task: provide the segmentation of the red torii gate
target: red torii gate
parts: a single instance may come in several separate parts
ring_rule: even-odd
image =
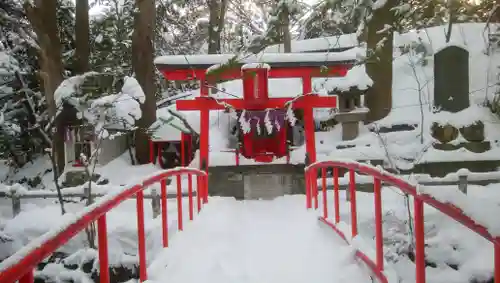
[[[200,96],[192,100],[178,100],[176,104],[178,110],[200,110],[200,168],[208,172],[209,138],[209,110],[224,110],[229,106],[236,110],[251,110],[284,109],[290,102],[293,109],[303,109],[306,147],[310,162],[316,162],[315,137],[313,115],[313,108],[337,108],[337,96],[319,96],[312,93],[312,77],[330,77],[334,76],[343,77],[352,66],[355,60],[355,52],[349,50],[341,53],[295,53],[252,55],[239,60],[233,55],[224,54],[202,55],[182,55],[158,57],[155,61],[156,66],[168,80],[200,80]],[[302,96],[283,98],[268,98],[268,78],[302,78]],[[216,99],[209,96],[209,82],[216,80],[227,80],[243,78],[244,90],[244,99]],[[232,62],[226,67],[222,66],[219,73],[214,65],[227,63]]]

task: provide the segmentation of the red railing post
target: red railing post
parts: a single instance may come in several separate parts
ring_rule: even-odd
[[[98,247],[99,265],[100,273],[99,275],[100,279],[100,283],[110,283],[109,267],[108,248],[107,231],[107,227],[106,214],[104,214],[98,218],[97,223]]]
[[[414,209],[415,243],[415,254],[416,276],[416,283],[426,283],[425,272],[425,249],[424,226],[424,203],[418,196],[414,196]]]
[[[311,173],[312,180],[312,184],[314,200],[314,209],[318,209],[319,204],[318,203],[318,197],[319,193],[317,181],[318,177],[318,171],[315,169],[313,169]]]
[[[500,237],[497,237],[493,243],[494,245],[494,282],[500,282]]]
[[[136,193],[137,222],[138,228],[138,246],[139,268],[139,276],[140,282],[147,281],[146,253],[145,231],[144,208],[144,195],[142,189]]]
[[[176,176],[177,190],[177,197],[178,223],[178,227],[179,231],[182,231],[183,229],[183,218],[182,199],[182,195],[181,176],[179,175]]]
[[[203,184],[202,183],[202,178],[201,176],[197,176],[197,187],[196,196],[197,204],[197,208],[198,214],[201,210],[201,193]]]
[[[381,184],[381,180],[375,177],[374,178],[374,196],[375,218],[375,232],[376,254],[376,261],[377,267],[380,271],[384,271],[384,264],[383,241],[382,218],[382,207]]]
[[[204,203],[208,203],[208,172],[207,175],[203,176],[202,178],[203,182],[202,182],[203,184],[204,189],[205,187],[206,192],[206,196],[207,200],[205,201],[204,202]]]
[[[335,220],[335,224],[338,224],[340,221],[340,217],[339,198],[339,176],[338,167],[334,167],[333,169],[334,189],[334,200]]]
[[[312,201],[311,190],[312,192],[311,185],[310,170],[308,169],[305,173],[305,186],[306,192],[305,190],[306,198],[306,209],[311,209],[312,207]]]
[[[162,237],[163,247],[168,247],[168,229],[169,231],[168,222],[168,213],[167,198],[166,179],[162,179],[160,185],[161,183],[161,202],[162,230]]]
[[[192,220],[193,220],[193,196],[192,179],[192,174],[189,174],[187,175],[188,179],[188,196],[189,214],[189,219]]]
[[[186,152],[186,148],[185,144],[186,138],[186,134],[183,132],[181,132],[181,139],[180,143],[181,151],[181,166],[186,166],[186,162],[185,158]]]
[[[209,196],[208,189],[208,173],[207,171],[207,176],[203,183],[203,202],[204,204],[208,203],[208,194]]]
[[[327,196],[326,183],[326,169],[324,166],[321,171],[322,179],[322,189],[323,207],[323,214],[324,218],[328,218]]]
[[[357,227],[357,219],[356,198],[356,189],[355,172],[353,169],[349,169],[349,192],[350,198],[351,218],[351,229],[352,237],[354,237],[358,234]]]
[[[25,274],[19,279],[19,283],[34,283],[34,274],[33,269]]]

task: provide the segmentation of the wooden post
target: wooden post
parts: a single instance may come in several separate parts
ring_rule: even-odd
[[[16,193],[15,193],[11,195],[12,207],[13,217],[17,216],[20,213],[21,209],[21,201],[20,196]]]
[[[305,133],[306,151],[309,155],[310,163],[316,162],[315,138],[314,124],[313,113],[313,107],[303,107],[304,117],[304,129]],[[309,94],[312,90],[312,86],[311,77],[302,77],[303,91],[303,95]],[[313,189],[317,188],[317,183],[313,182]]]
[[[200,158],[199,162],[201,170],[205,170],[208,175],[209,157],[209,120],[210,116],[209,113],[209,109],[205,108],[200,109],[200,137],[199,148]],[[205,78],[200,79],[200,96],[207,97],[209,90]]]
[[[459,190],[465,194],[467,194],[468,182],[468,176],[464,174],[458,176],[459,182],[458,186]]]
[[[151,203],[153,215],[153,219],[160,215],[161,209],[161,199],[159,194],[158,194],[156,189],[152,188],[151,191]]]

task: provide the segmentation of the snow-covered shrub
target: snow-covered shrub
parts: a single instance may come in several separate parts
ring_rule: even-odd
[[[54,97],[59,110],[61,110],[64,103],[71,105],[78,111],[78,118],[85,119],[88,124],[94,126],[95,131],[99,138],[110,138],[107,128],[127,130],[133,130],[135,126],[135,121],[141,118],[141,112],[140,105],[145,99],[145,95],[141,87],[135,78],[116,76],[112,74],[104,73],[89,72],[82,75],[74,76],[63,81],[56,91]]]

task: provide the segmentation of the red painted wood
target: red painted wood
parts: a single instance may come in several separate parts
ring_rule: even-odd
[[[500,237],[499,237],[494,244],[494,267],[495,265],[494,274],[494,282],[500,282]]]
[[[146,245],[145,238],[146,240],[145,231],[144,206],[144,197],[143,190],[137,191],[136,198],[137,217],[138,235],[138,245],[139,267],[139,277],[141,283],[147,280]]]
[[[187,175],[188,179],[188,197],[189,215],[189,219],[192,220],[193,220],[193,215],[194,211],[193,204],[193,192],[192,175],[190,174]]]
[[[34,274],[33,269],[32,271],[28,271],[23,277],[19,279],[19,283],[34,283],[35,277],[34,279]]]
[[[329,66],[328,68],[312,67],[274,67],[269,70],[268,78],[301,78],[305,76],[316,77],[344,77],[352,66],[351,64],[339,64],[341,65]],[[174,68],[167,68],[164,66],[158,66],[162,74],[169,80],[175,81],[196,80],[200,80],[206,76],[206,69],[192,69],[188,68],[184,69]],[[241,68],[235,68],[221,73],[217,73],[217,79],[225,80],[238,79],[242,78]]]
[[[161,207],[162,227],[162,239],[163,247],[168,247],[168,229],[169,231],[168,222],[168,211],[167,198],[166,179],[164,179],[160,181],[161,187]]]
[[[206,204],[208,203],[208,194],[209,196],[208,189],[208,173],[207,174],[207,175],[201,177],[204,179],[202,183],[203,191],[203,203]],[[207,171],[208,171],[208,167],[207,166]]]
[[[351,169],[349,171],[349,191],[350,199],[351,217],[351,221],[352,237],[354,237],[358,234],[357,219],[356,195],[355,171]]]
[[[382,201],[381,182],[378,178],[374,178],[374,199],[375,221],[375,233],[376,255],[376,260],[377,266],[380,270],[384,270],[384,261],[383,240],[382,211]]]
[[[237,110],[255,110],[278,109],[284,109],[286,104],[292,99],[288,98],[271,98],[258,104],[250,104],[244,100],[236,98],[228,99],[217,99],[210,97],[196,97],[195,99],[187,100],[180,100],[176,101],[177,110],[185,111],[208,110],[222,110],[226,109],[226,104]],[[313,108],[333,108],[337,107],[337,96],[320,96],[312,94],[298,98],[292,103],[292,108],[297,109],[304,108],[302,109]]]
[[[202,184],[202,180],[200,176],[197,176],[197,187],[196,196],[197,204],[197,208],[198,214],[201,210],[201,199],[202,191],[201,193]]]
[[[100,271],[99,275],[100,279],[100,283],[109,283],[110,281],[109,267],[108,246],[107,231],[107,227],[106,214],[103,214],[98,218],[97,223],[98,247],[99,267]]]
[[[209,163],[209,123],[210,119],[209,114],[209,109],[201,108],[195,109],[200,111],[200,131],[199,152],[200,158],[199,163],[200,169],[208,173]],[[209,94],[209,90],[206,85],[202,82],[200,90],[201,99],[205,99]],[[184,110],[179,107],[179,102],[182,102],[177,100],[176,105],[178,110]],[[201,82],[205,81],[203,79]]]
[[[243,82],[243,98],[247,103],[252,104],[260,104],[261,102],[265,102],[268,98],[268,70],[264,68],[260,68],[258,69],[246,69],[242,70]]]
[[[185,146],[186,138],[184,133],[181,133],[181,142],[180,140],[181,154],[180,158],[181,160],[181,166],[185,166],[186,164],[186,159],[185,161],[186,154],[186,150]]]
[[[414,216],[415,238],[415,256],[416,278],[416,283],[426,283],[425,260],[425,241],[424,218],[424,202],[418,198],[414,198]]]
[[[179,175],[176,176],[177,196],[177,205],[178,227],[179,231],[183,231],[183,213],[182,194],[182,189],[181,176]]]
[[[322,168],[321,170],[322,186],[322,190],[323,208],[323,217],[327,218],[328,216],[328,203],[327,194],[326,175],[326,168]]]
[[[304,113],[306,140],[306,148],[312,162],[316,161],[313,113],[312,107],[337,107],[337,97],[331,96],[319,96],[311,94],[312,90],[312,83],[311,78],[315,76],[328,76],[334,74],[344,76],[351,65],[339,65],[329,67],[326,71],[318,67],[280,67],[269,70],[264,68],[240,70],[236,69],[217,74],[217,79],[242,78],[244,90],[243,99],[216,99],[209,96],[207,81],[215,79],[205,74],[206,70],[196,70],[190,67],[183,69],[178,66],[170,69],[165,65],[158,66],[166,77],[171,79],[178,78],[184,79],[193,78],[201,82],[200,91],[200,96],[192,100],[180,100],[176,101],[177,110],[190,111],[200,110],[200,166],[208,172],[209,162],[209,110],[225,110],[229,104],[231,108],[239,110],[250,110],[285,109],[292,98],[268,98],[268,76],[300,77],[303,82],[303,96],[294,99],[291,107],[304,109]],[[242,155],[260,162],[270,162],[276,157],[282,157],[288,155],[288,150],[286,146],[286,131],[281,130],[279,134],[280,138],[285,133],[285,137],[280,139],[274,138],[272,142],[265,141],[266,147],[254,153],[254,147],[259,147],[259,142],[253,138],[253,133],[247,134],[243,137]],[[285,142],[283,154],[278,154],[277,150],[271,150],[272,154],[261,154],[260,151],[270,152],[267,147],[278,142]],[[313,183],[313,191],[317,205],[317,184]],[[209,201],[205,197],[204,202]]]
[[[334,167],[333,169],[334,189],[334,200],[335,220],[335,224],[337,224],[340,222],[340,218],[339,191],[339,176],[338,167]]]

